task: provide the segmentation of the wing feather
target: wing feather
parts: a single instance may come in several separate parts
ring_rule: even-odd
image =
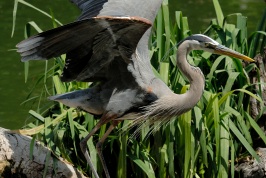
[[[130,60],[136,49],[141,49],[141,54],[149,54],[147,46],[150,30],[147,31],[153,21],[163,0],[77,0],[70,0],[80,8],[82,12],[76,22],[51,30],[39,34],[31,37],[23,41],[17,45],[18,51],[22,57],[22,61],[43,59],[47,59],[67,53],[67,57],[65,66],[62,77],[62,81],[70,81],[74,80],[83,81],[92,81],[104,78],[109,64],[116,58],[120,58],[126,62]],[[132,17],[137,15],[137,18]]]
[[[93,46],[87,46],[87,49],[82,49],[86,51],[91,51],[90,55],[80,56],[82,55],[76,56],[72,58],[67,54],[67,63],[64,69],[63,74],[61,79],[64,81],[74,80],[79,81],[93,81],[95,77],[100,78],[97,74],[100,70],[101,72],[100,74],[102,78],[102,70],[104,68],[108,69],[108,65],[115,59],[115,57],[119,58],[127,63],[131,59],[131,55],[135,52],[136,47],[139,41],[142,36],[151,25],[151,23],[144,19],[136,18],[119,18],[115,19],[108,17],[100,17],[110,19],[107,21],[101,21],[100,25],[105,26],[109,26],[100,32],[95,37],[93,41]],[[88,59],[86,65],[82,62],[79,66],[79,61],[86,61],[85,57]],[[78,47],[76,51],[78,51],[82,48]],[[108,23],[109,25],[105,24]],[[65,73],[67,76],[66,78]]]
[[[103,17],[97,17],[76,22],[54,29],[47,31],[31,37],[21,42],[17,45],[18,51],[22,57],[22,61],[45,59],[56,57],[62,54],[67,54],[67,58],[64,70],[62,76],[62,81],[70,81],[74,80],[81,81],[87,81],[91,78],[106,65],[112,62],[115,56],[121,56],[121,60],[129,61],[132,54],[135,50],[138,43],[143,34],[150,28],[151,22],[145,19],[137,17],[115,17],[105,16]]]

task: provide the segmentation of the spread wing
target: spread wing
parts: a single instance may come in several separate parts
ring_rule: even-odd
[[[22,61],[43,59],[47,59],[61,55],[66,53],[66,62],[62,76],[62,81],[91,81],[100,80],[105,77],[109,64],[116,58],[121,58],[127,63],[136,49],[138,44],[148,44],[149,29],[155,17],[162,0],[75,0],[71,1],[80,8],[82,12],[80,16],[76,22],[51,30],[39,34],[31,37],[21,42],[17,45],[18,51],[22,57]],[[144,51],[148,54],[148,49],[146,45]]]
[[[22,57],[22,61],[25,61],[37,59],[47,59],[58,56],[65,53],[67,54],[66,62],[62,77],[62,81],[69,81],[73,80],[80,81],[87,81],[105,65],[110,63],[116,56],[119,56],[127,62],[129,61],[132,54],[135,50],[140,39],[145,32],[151,25],[149,21],[145,19],[137,17],[96,17],[93,18],[75,22],[58,28],[47,31],[31,37],[21,42],[17,45],[18,51]]]

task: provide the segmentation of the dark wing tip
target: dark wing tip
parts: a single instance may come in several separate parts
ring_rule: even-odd
[[[23,62],[31,60],[43,59],[47,59],[42,57],[41,58],[40,51],[39,53],[38,48],[41,44],[44,38],[38,35],[36,35],[22,41],[16,45],[17,49],[17,52],[20,53],[21,57],[22,57],[21,61]]]

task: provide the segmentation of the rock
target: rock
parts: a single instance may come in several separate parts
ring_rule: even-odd
[[[53,177],[58,178],[85,178],[85,176],[70,164],[64,161],[53,156],[52,152],[47,148],[40,143],[35,140],[32,152],[32,156],[30,156],[31,150],[31,146],[32,138],[30,137],[14,133],[12,133],[8,130],[0,128],[0,177],[7,178],[11,177],[26,178],[44,178],[42,177],[51,178]]]
[[[256,161],[258,160],[253,159],[249,159],[242,163],[235,166],[236,175],[240,175],[234,177],[249,178],[265,178],[266,176],[266,148],[258,148],[257,150],[257,154],[259,155],[261,162]]]

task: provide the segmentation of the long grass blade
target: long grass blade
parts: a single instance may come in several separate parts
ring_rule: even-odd
[[[54,18],[46,12],[38,8],[27,2],[23,0],[17,0],[18,2],[31,8],[35,10],[48,17],[52,19]],[[55,19],[55,22],[59,24],[60,25],[62,25],[62,23]]]
[[[154,169],[152,169],[146,164],[144,162],[133,155],[129,155],[130,159],[134,161],[133,162],[137,165],[138,165],[138,167],[142,169],[145,174],[146,174],[148,178],[155,178],[155,174],[153,170]]]
[[[259,126],[254,120],[255,119],[251,118],[251,116],[246,112],[244,113],[246,118],[248,118],[248,120],[252,127],[257,133],[264,142],[266,145],[266,138],[265,134],[261,128]]]
[[[232,121],[233,120],[229,119],[229,127],[230,129],[239,140],[251,155],[259,162],[260,162],[260,159],[256,153],[256,152],[252,147],[243,136],[240,131],[239,131],[235,125]]]
[[[13,37],[15,29],[16,22],[16,18],[18,7],[18,0],[14,0],[13,16],[13,21],[12,28],[11,37]]]
[[[222,119],[221,123],[220,138],[221,138],[220,143],[220,156],[219,161],[220,159],[220,165],[218,173],[218,177],[221,178],[227,178],[228,176],[229,158],[229,145],[230,147],[229,138],[229,126],[228,128],[229,120],[229,116],[227,115]]]
[[[222,27],[223,27],[224,20],[224,16],[222,11],[221,8],[220,4],[219,4],[218,0],[213,0],[214,7],[215,9],[216,15],[218,22],[219,26]]]

